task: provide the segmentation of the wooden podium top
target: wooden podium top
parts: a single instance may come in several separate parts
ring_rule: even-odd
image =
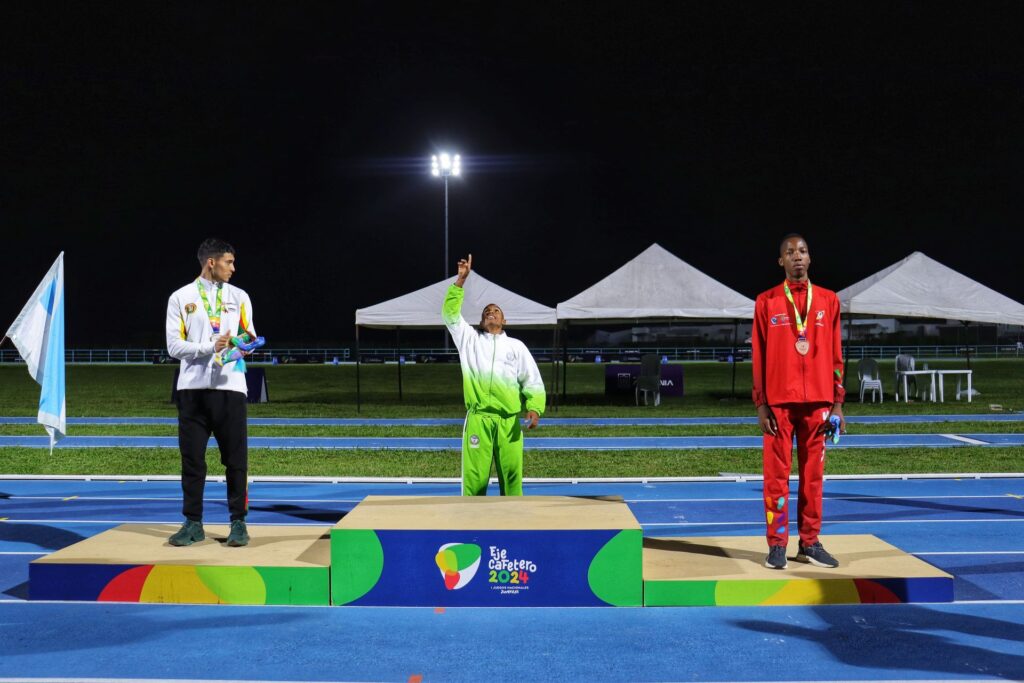
[[[795,560],[797,552],[797,540],[791,537],[787,555],[789,559],[788,569],[781,571],[763,567],[767,546],[764,536],[644,538],[644,581],[696,581],[827,579],[952,577],[948,574],[872,535],[822,535],[822,543],[840,562],[839,568],[821,568]]]
[[[638,529],[642,528],[621,498],[573,497],[561,496],[466,497],[458,496],[368,496],[335,525],[335,529],[416,530],[577,530]]]
[[[330,565],[329,526],[249,526],[250,542],[246,547],[234,548],[223,545],[230,528],[226,525],[204,525],[206,540],[184,547],[172,547],[166,541],[180,526],[176,524],[124,524],[33,561],[34,563],[156,565],[250,566],[296,567],[326,567]]]

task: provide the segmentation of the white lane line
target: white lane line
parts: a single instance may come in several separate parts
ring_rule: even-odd
[[[134,677],[112,678],[83,678],[63,677],[57,678],[35,677],[19,677],[17,678],[0,678],[0,683],[140,683],[314,683],[315,679],[309,679],[285,681],[258,680],[252,679],[213,679],[191,678],[187,679],[173,678],[138,678]],[[323,681],[320,683],[358,683],[354,681],[342,681]]]
[[[74,496],[74,500],[79,501],[143,501],[147,502],[160,501],[181,502],[181,494],[174,496],[133,497],[117,496]],[[255,498],[249,497],[250,502],[287,503],[360,503],[363,499],[288,499],[266,498]],[[29,496],[13,495],[0,500],[55,500],[64,501],[69,499],[65,496]],[[205,497],[203,501],[221,501],[224,497]]]
[[[0,551],[0,555],[46,555],[50,552],[41,552],[19,551]]]
[[[212,679],[203,679],[193,678],[187,679],[141,678],[30,678],[21,677],[12,679],[6,678],[0,678],[0,683],[361,683],[357,681],[322,681],[318,679],[283,681],[260,680],[248,679],[244,680]],[[833,683],[864,683],[868,681],[872,683],[904,683],[909,679],[828,679]],[[915,683],[974,683],[974,681],[988,681],[996,679],[913,679]],[[775,683],[804,683],[797,680],[780,679]],[[732,681],[726,681],[723,683],[741,683]]]
[[[828,501],[845,500],[861,501],[865,502],[899,500],[937,500],[935,501],[958,499],[998,499],[1013,498],[1017,494],[969,495],[943,496],[938,495],[932,496],[879,496],[868,494],[863,495],[824,496],[824,500]],[[731,502],[744,502],[761,501],[761,497],[745,497],[741,498],[689,498],[657,499],[625,499],[625,503],[684,503]],[[790,499],[795,499],[796,495],[791,495]]]
[[[993,555],[1024,555],[1024,550],[993,550],[991,551],[903,551],[916,556],[945,556],[978,555],[984,556]],[[26,555],[39,556],[48,555],[52,551],[0,551],[0,556],[28,556]]]
[[[850,520],[824,520],[823,524],[835,525],[844,524],[878,524],[953,523],[1017,523],[1024,522],[1024,518],[982,518],[978,519],[926,519],[904,520],[878,519]],[[0,519],[0,524],[23,524],[27,523],[46,524],[92,525],[105,524],[180,524],[180,518],[165,520],[109,520],[105,519],[95,520],[68,519],[27,518],[25,519]],[[642,526],[701,526],[764,525],[764,520],[750,520],[748,521],[713,522],[641,522]],[[330,526],[326,523],[292,523],[270,522],[260,523],[246,522],[251,526]],[[227,522],[206,521],[206,524],[222,524]]]
[[[171,520],[96,520],[62,519],[0,519],[0,524],[26,524],[30,523],[39,524],[95,525],[147,524],[154,525],[180,525],[182,521],[179,517]],[[330,527],[331,525],[325,522],[319,523],[312,522],[296,523],[283,522],[257,523],[246,521],[248,527],[260,526],[315,526]],[[218,521],[204,520],[204,525],[228,525],[228,520]]]
[[[906,520],[875,519],[867,520],[823,520],[823,525],[866,524],[899,524],[940,523],[944,524],[957,523],[1022,523],[1024,519],[1012,518],[1001,518],[999,519],[928,519]],[[643,527],[697,526],[722,526],[753,525],[764,526],[764,520],[753,520],[749,521],[713,522],[640,522]]]
[[[877,501],[902,500],[934,500],[938,501],[960,499],[995,499],[1016,498],[1024,493],[1018,494],[1005,493],[985,495],[962,495],[880,496],[869,494],[860,495],[824,496],[826,501],[847,500],[868,502]],[[673,498],[651,499],[623,499],[627,503],[698,503],[721,502],[752,502],[761,501],[760,497],[723,497],[719,498]],[[161,496],[143,497],[105,496],[74,496],[76,501],[107,501],[180,502],[181,495],[165,497]],[[361,503],[364,499],[300,499],[278,498],[251,498],[249,502],[276,503]],[[65,500],[67,496],[32,496],[12,495],[1,500]],[[204,501],[219,502],[223,497],[204,497]],[[795,494],[789,497],[795,499]]]
[[[940,436],[967,444],[974,445],[980,445],[984,446],[991,445],[987,442],[953,434],[938,434]]]
[[[919,551],[908,551],[910,554],[922,556],[968,555],[1024,555],[1024,550],[1018,551],[1014,550],[1008,551]]]

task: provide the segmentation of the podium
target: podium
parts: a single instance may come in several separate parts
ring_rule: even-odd
[[[368,496],[331,529],[331,604],[389,606],[639,606],[642,602],[642,529],[623,501],[557,496],[491,497],[456,497]]]
[[[124,524],[30,562],[29,599],[134,602],[451,607],[616,606],[730,606],[945,602],[954,600],[954,577],[872,535],[834,535],[822,540],[841,562],[840,568],[826,569],[795,561],[796,539],[790,543],[788,569],[781,571],[764,568],[764,536],[642,538],[642,529],[622,499],[555,496],[483,497],[368,496],[334,526],[252,526],[250,545],[240,548],[226,547],[227,525],[206,525],[207,539],[188,547],[171,547],[166,540],[178,527],[170,524]]]
[[[841,563],[839,568],[821,568],[795,560],[797,539],[790,539],[787,570],[774,570],[763,566],[766,550],[764,537],[713,537],[647,538],[644,542],[644,604],[650,606],[724,606],[950,602],[954,599],[954,581],[952,576],[872,535],[830,535],[822,540]]]
[[[139,602],[151,603],[319,605],[329,605],[329,544],[326,527],[264,526],[252,528],[250,545],[240,549],[224,546],[230,528],[226,525],[204,525],[207,539],[186,547],[172,547],[166,541],[179,525],[159,524],[124,524],[33,561],[29,565],[29,596],[31,600],[61,600]]]

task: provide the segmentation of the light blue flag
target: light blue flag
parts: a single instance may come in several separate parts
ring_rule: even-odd
[[[26,364],[30,375],[41,387],[41,391],[37,421],[45,427],[50,436],[51,453],[55,443],[66,435],[65,378],[64,326],[64,281],[63,252],[61,252],[6,334],[15,345]]]

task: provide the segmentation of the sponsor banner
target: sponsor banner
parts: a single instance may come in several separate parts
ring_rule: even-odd
[[[605,364],[605,393],[609,395],[620,394],[634,394],[636,382],[641,373],[641,366],[637,364],[613,364]],[[684,395],[684,367],[679,364],[662,364],[660,368],[660,380],[662,396],[680,397]]]

